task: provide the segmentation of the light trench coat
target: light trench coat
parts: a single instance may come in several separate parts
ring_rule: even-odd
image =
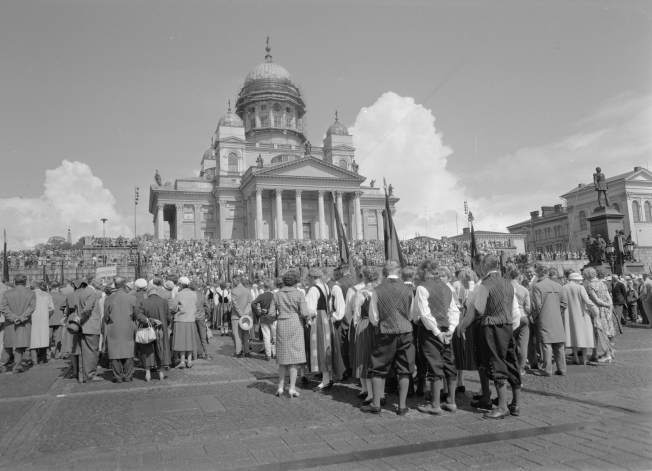
[[[33,290],[36,295],[36,306],[31,318],[32,326],[31,330],[30,349],[49,347],[50,343],[49,332],[49,321],[50,313],[54,313],[54,304],[50,294],[37,288]]]

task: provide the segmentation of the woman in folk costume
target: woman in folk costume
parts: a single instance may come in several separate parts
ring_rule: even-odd
[[[369,316],[369,310],[371,295],[379,277],[378,271],[372,267],[363,267],[362,272],[364,283],[364,287],[355,293],[353,310],[354,309],[352,322],[355,327],[354,350],[351,360],[352,373],[353,377],[360,379],[362,384],[362,391],[366,396],[364,402],[365,406],[371,404],[373,400],[373,392],[370,378],[367,373],[370,366],[371,358],[375,343],[375,330],[374,325],[370,323]]]
[[[230,308],[231,296],[226,282],[220,282],[219,287],[214,290],[214,300],[213,323],[214,328],[220,328],[220,336],[228,335],[229,331],[230,313]]]
[[[475,318],[475,312],[473,307],[476,283],[478,283],[478,278],[475,272],[469,268],[463,268],[457,277],[461,283],[462,287],[460,294],[462,306],[460,317],[460,322],[456,328],[452,343],[455,365],[458,374],[456,392],[465,393],[465,388],[463,371],[478,371],[474,357],[475,332],[479,323]]]
[[[38,281],[32,281],[31,288],[36,294],[36,306],[31,318],[31,336],[30,347],[31,361],[33,365],[47,362],[46,352],[50,345],[49,330],[49,317],[54,313],[54,304],[51,296],[47,291],[48,286],[43,280]]]
[[[310,336],[310,372],[322,372],[322,381],[315,391],[319,392],[331,389],[333,385],[332,375],[340,377],[345,372],[339,350],[335,351],[334,333],[334,329],[328,300],[330,294],[327,288],[321,281],[322,271],[318,268],[310,268],[308,275],[311,286],[306,295],[306,302],[311,319]]]

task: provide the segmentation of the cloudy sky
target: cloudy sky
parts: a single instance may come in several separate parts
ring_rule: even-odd
[[[630,1],[383,1],[175,2],[158,0],[129,2],[71,1],[1,2],[0,7],[0,101],[0,229],[8,229],[11,248],[29,246],[71,228],[75,239],[87,233],[101,234],[101,217],[108,218],[108,234],[133,234],[133,186],[141,186],[138,232],[152,232],[152,217],[147,212],[147,189],[157,168],[165,181],[195,174],[218,121],[249,70],[264,59],[265,37],[270,36],[274,61],[286,67],[307,93],[310,140],[318,146],[338,109],[340,120],[352,130],[362,174],[372,179],[388,178],[400,199],[395,220],[402,236],[411,237],[417,232],[437,237],[456,234],[455,216],[463,227],[463,200],[469,200],[478,229],[505,230],[505,226],[527,218],[529,211],[560,202],[559,195],[589,179],[598,164],[609,177],[652,161],[652,10],[650,2]]]

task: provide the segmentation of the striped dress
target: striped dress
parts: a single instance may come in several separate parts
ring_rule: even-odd
[[[297,365],[306,363],[306,351],[304,341],[304,325],[308,316],[308,310],[303,293],[294,287],[284,287],[275,294],[269,308],[268,316],[273,318],[277,321],[276,334],[276,359],[278,365]]]
[[[371,290],[368,286],[356,293],[354,308],[354,317],[353,322],[355,326],[355,336],[353,354],[350,360],[352,369],[353,377],[363,379],[367,379],[367,371],[370,366],[371,357],[375,344],[375,326],[369,322],[369,309],[371,297]]]

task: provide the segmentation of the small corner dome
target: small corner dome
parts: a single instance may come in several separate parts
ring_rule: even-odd
[[[347,127],[341,124],[336,117],[336,120],[334,124],[327,130],[327,135],[349,135]]]
[[[215,157],[214,151],[212,147],[205,151],[205,152],[203,156],[203,159],[214,159]]]
[[[229,107],[229,111],[219,120],[218,126],[237,126],[242,127],[243,123],[242,119],[232,112]]]

